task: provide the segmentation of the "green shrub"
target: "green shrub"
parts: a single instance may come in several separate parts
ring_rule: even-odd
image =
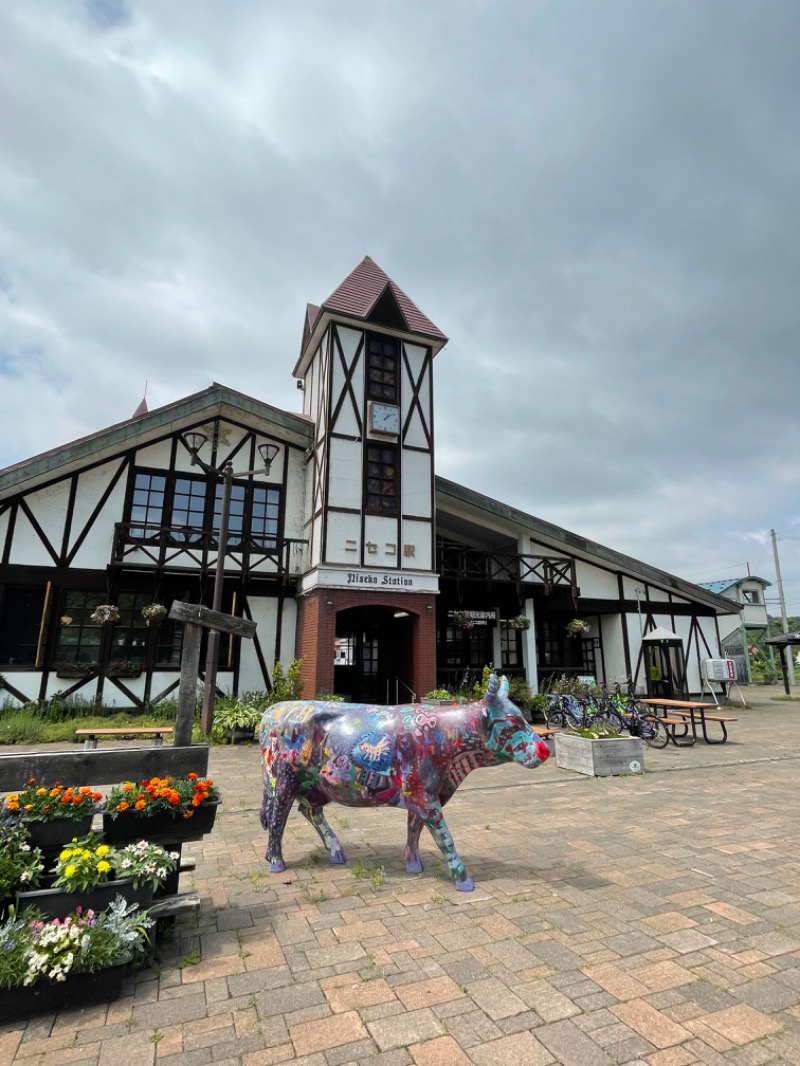
[[[272,677],[272,689],[267,698],[267,706],[278,702],[302,699],[303,681],[300,675],[302,660],[294,659],[284,673],[284,669],[280,661],[276,661],[273,668]]]
[[[44,730],[43,723],[32,716],[27,710],[23,708],[17,711],[3,714],[0,718],[0,743],[7,744],[28,744],[41,743],[44,738]]]

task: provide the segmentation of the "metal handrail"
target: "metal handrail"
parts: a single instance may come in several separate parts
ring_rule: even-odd
[[[417,694],[403,681],[400,678],[396,677],[387,679],[386,685],[387,695],[387,705],[389,702],[389,687],[392,681],[394,681],[395,689],[395,704],[399,704],[399,686],[401,686],[410,694],[412,703],[417,703]]]

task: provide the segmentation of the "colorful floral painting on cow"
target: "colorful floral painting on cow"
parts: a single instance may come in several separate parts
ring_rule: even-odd
[[[395,806],[409,812],[405,861],[407,872],[420,873],[423,868],[419,853],[419,840],[423,826],[427,826],[445,859],[458,890],[470,891],[474,886],[458,854],[442,811],[468,773],[479,767],[513,761],[532,769],[548,758],[551,751],[508,698],[508,681],[492,675],[483,701],[436,708],[418,704],[386,706],[305,701],[275,703],[264,714],[260,730],[264,794],[260,819],[269,836],[266,858],[273,873],[285,870],[281,841],[294,802],[318,832],[333,863],[345,862],[343,848],[324,816],[323,807],[331,801],[354,807]]]

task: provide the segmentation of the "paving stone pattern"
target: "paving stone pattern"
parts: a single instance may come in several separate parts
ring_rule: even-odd
[[[752,709],[736,708],[731,743],[646,753],[646,775],[589,780],[549,764],[532,773],[512,766],[473,773],[448,807],[448,822],[477,888],[471,895],[456,893],[430,839],[424,842],[425,873],[410,877],[403,870],[404,818],[401,812],[328,808],[350,859],[344,868],[329,865],[310,826],[293,813],[285,839],[286,873],[271,875],[263,859],[265,840],[258,821],[260,787],[257,749],[243,746],[212,749],[210,771],[223,791],[224,805],[212,834],[186,849],[197,858],[197,871],[182,883],[203,897],[200,914],[182,917],[159,943],[157,966],[129,977],[120,1000],[0,1028],[0,1066],[114,1066],[128,1062],[141,1066],[261,1066],[289,1062],[305,1066],[505,1066],[694,1066],[800,1066],[800,869],[798,804],[800,703],[772,703],[769,690],[748,690]]]

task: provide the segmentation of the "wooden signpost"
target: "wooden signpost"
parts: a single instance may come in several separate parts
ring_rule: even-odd
[[[174,736],[174,746],[190,745],[196,704],[202,629],[212,629],[251,640],[257,630],[255,622],[213,611],[201,605],[174,601],[169,612],[169,619],[185,622],[185,628],[181,664],[180,684]],[[212,722],[203,723],[204,731],[210,731]]]

